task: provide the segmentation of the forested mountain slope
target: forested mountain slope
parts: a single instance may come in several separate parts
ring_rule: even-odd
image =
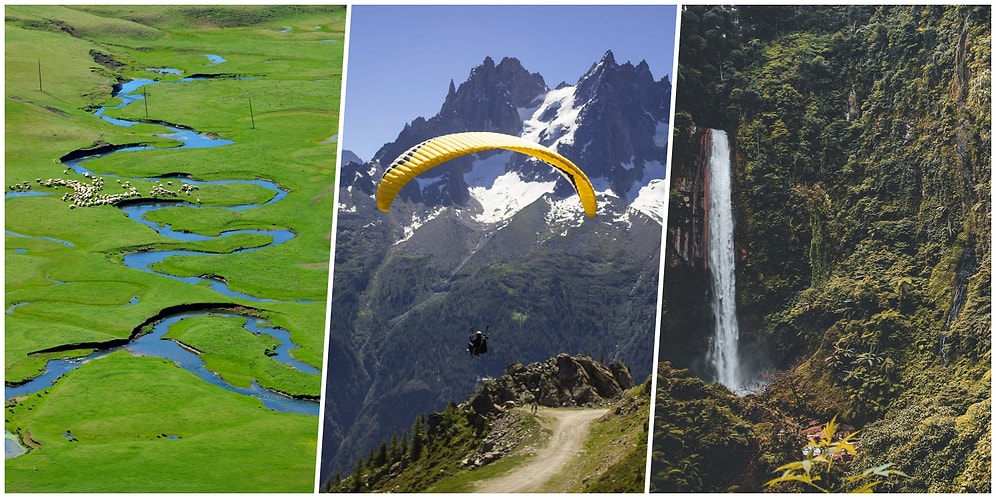
[[[796,429],[835,417],[862,430],[857,459],[844,472],[856,472],[889,462],[910,476],[887,485],[894,491],[945,492],[990,491],[991,335],[991,8],[987,6],[928,6],[720,7],[690,6],[683,11],[677,92],[661,358],[697,371],[709,333],[708,270],[702,258],[701,226],[703,222],[700,142],[710,127],[728,132],[734,152],[734,203],[736,215],[737,291],[742,354],[747,344],[762,344],[754,358],[778,371],[764,391],[731,402],[753,427],[738,448],[753,448],[731,466],[753,468],[753,478],[738,483],[742,489],[757,489],[777,465],[797,459],[805,439]],[[676,467],[661,448],[656,454],[655,490],[671,489],[662,476]],[[701,473],[686,490],[714,489],[730,468]],[[793,435],[799,445],[784,442]]]

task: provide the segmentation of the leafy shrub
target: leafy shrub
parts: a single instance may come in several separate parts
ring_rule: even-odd
[[[855,439],[858,432],[839,432],[840,427],[835,418],[823,426],[822,432],[817,437],[811,438],[803,452],[806,457],[802,460],[786,464],[775,470],[783,474],[767,482],[766,488],[787,487],[794,491],[805,491],[805,486],[803,490],[794,489],[790,484],[804,485],[825,493],[846,491],[851,492],[871,492],[878,485],[895,476],[908,477],[904,472],[892,468],[891,463],[869,468],[855,475],[843,475],[843,471],[857,454],[857,443]]]

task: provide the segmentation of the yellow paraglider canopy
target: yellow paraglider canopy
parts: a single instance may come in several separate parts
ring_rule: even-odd
[[[379,210],[386,212],[401,189],[416,176],[438,165],[457,157],[490,149],[504,149],[526,154],[541,159],[565,174],[577,191],[586,215],[590,217],[595,216],[597,208],[595,194],[592,184],[582,170],[569,160],[556,152],[544,146],[516,136],[492,132],[464,132],[445,135],[429,139],[410,148],[391,163],[383,175],[377,190],[376,199]]]

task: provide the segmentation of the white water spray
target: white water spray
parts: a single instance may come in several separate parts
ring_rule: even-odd
[[[739,332],[736,314],[735,257],[733,241],[734,222],[732,204],[732,177],[729,145],[726,133],[720,130],[711,130],[711,151],[709,166],[708,256],[712,281],[713,299],[712,308],[716,330],[706,359],[716,370],[716,380],[736,392],[745,392],[745,382],[741,375],[738,348]]]

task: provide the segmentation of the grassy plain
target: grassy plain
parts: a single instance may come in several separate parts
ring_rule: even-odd
[[[210,302],[251,306],[274,325],[288,330],[298,347],[291,355],[318,368],[322,365],[335,155],[345,18],[344,7],[49,6],[5,6],[5,186],[38,178],[84,178],[64,170],[59,158],[72,151],[102,144],[150,144],[158,149],[116,154],[86,163],[94,172],[129,179],[145,194],[152,183],[137,178],[183,173],[199,180],[267,178],[289,193],[282,201],[237,212],[223,206],[264,203],[274,195],[268,189],[244,184],[204,186],[193,194],[202,200],[201,208],[175,207],[155,213],[149,218],[208,236],[235,229],[290,229],[296,237],[281,245],[230,255],[234,249],[269,244],[269,236],[239,235],[203,242],[180,242],[165,238],[109,205],[70,210],[59,198],[66,190],[46,189],[54,195],[5,199],[5,382],[19,382],[39,374],[46,359],[30,353],[55,346],[124,338],[147,319],[172,306]],[[79,367],[39,394],[6,403],[6,428],[38,441],[41,447],[5,462],[5,491],[312,491],[314,482],[318,417],[271,412],[258,401],[207,384],[168,361],[118,352]],[[258,366],[272,361],[254,347],[237,346],[221,339],[220,332],[241,333],[232,326],[187,322],[176,334],[188,336],[209,363],[240,383],[254,378],[281,391],[314,396],[320,392],[320,376]],[[147,87],[148,118],[142,101],[105,113],[112,117],[179,124],[235,142],[215,149],[175,149],[161,126],[151,122],[129,127],[114,126],[92,115],[96,106],[113,105],[112,84],[138,77],[162,80]],[[261,303],[220,295],[205,284],[191,285],[167,277],[123,267],[121,257],[128,252],[166,249],[199,250],[218,254],[167,259],[156,269],[179,275],[218,275],[234,290],[274,300]],[[240,75],[176,83],[177,77],[147,70],[164,66],[192,74]],[[79,440],[71,443],[62,435],[71,427]],[[220,55],[226,62],[213,64],[205,54]],[[183,436],[175,440],[154,437],[163,433]],[[110,180],[104,190],[117,188]]]
[[[314,459],[317,437],[316,417],[306,415],[270,412],[256,400],[211,385],[166,360],[116,352],[71,373],[40,396],[33,395],[15,407],[6,409],[6,418],[28,418],[30,437],[42,448],[6,461],[6,491],[57,492],[256,492],[307,491],[313,486]]]

